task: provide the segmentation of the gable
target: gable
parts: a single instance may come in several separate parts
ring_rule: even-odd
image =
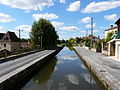
[[[14,32],[12,32],[8,31],[2,38],[1,41],[8,41],[15,42],[19,42],[19,38],[16,36]]]

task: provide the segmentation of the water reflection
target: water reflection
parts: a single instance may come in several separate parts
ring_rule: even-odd
[[[57,63],[57,59],[55,58],[54,58],[48,62],[44,64],[39,72],[39,73],[36,74],[33,79],[34,81],[40,84],[42,84],[49,80],[51,76],[51,75],[54,71],[56,63]]]
[[[69,50],[73,51],[73,46],[68,46]]]
[[[96,84],[92,77],[91,77],[89,72],[87,70],[82,62],[79,58],[74,52],[69,50],[68,48],[64,48],[57,56],[57,59],[48,60],[50,61],[42,67],[40,71],[21,89],[24,90],[100,90],[100,89]]]
[[[79,85],[79,77],[77,75],[73,74],[70,74],[65,77],[67,77],[69,82],[75,85]]]
[[[59,59],[64,60],[74,60],[78,59],[78,57],[73,55],[64,55],[66,56],[62,56],[58,57]]]
[[[91,84],[95,84],[95,83],[94,79],[93,81],[91,75],[87,74],[81,74],[80,76],[86,80],[84,81],[86,81]]]

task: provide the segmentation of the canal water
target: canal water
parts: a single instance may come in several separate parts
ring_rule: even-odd
[[[96,83],[89,72],[86,68],[83,63],[80,59],[76,54],[74,51],[69,50],[69,48],[65,47],[56,57],[49,59],[49,61],[43,65],[40,69],[38,73],[36,73],[33,77],[21,90],[101,90],[99,86]]]

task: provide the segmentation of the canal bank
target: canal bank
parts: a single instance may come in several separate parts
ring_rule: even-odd
[[[93,52],[89,50],[87,50],[81,47],[74,47],[74,49],[79,56],[82,57],[83,60],[87,65],[96,75],[103,83],[108,90],[120,90],[120,62],[107,58],[108,57],[101,54]]]
[[[0,64],[1,68],[0,66],[0,90],[19,90],[19,88],[23,86],[34,74],[41,65],[48,60],[53,57],[61,51],[63,47],[57,47],[59,48],[50,49],[52,50],[47,50],[36,53],[35,53],[36,55],[34,59],[32,59],[30,59],[29,55],[25,57],[18,58],[18,60],[11,61]],[[6,65],[9,65],[10,63],[10,67],[5,69]],[[33,57],[31,56],[34,56],[34,54],[30,56]],[[27,58],[29,59],[31,60],[27,60]],[[41,54],[41,55],[38,54],[42,53]],[[43,53],[44,51],[44,55]]]

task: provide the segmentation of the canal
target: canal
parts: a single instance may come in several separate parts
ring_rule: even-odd
[[[95,81],[92,77],[88,70],[86,68],[83,63],[80,59],[76,54],[74,51],[69,50],[69,48],[65,47],[56,57],[49,59],[49,61],[44,64],[40,69],[32,78],[21,90],[101,90],[99,86],[97,85]]]

